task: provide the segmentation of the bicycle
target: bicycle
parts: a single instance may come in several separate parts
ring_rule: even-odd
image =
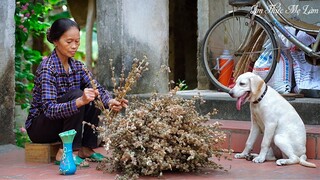
[[[229,5],[236,6],[251,7],[251,10],[238,10],[230,12],[219,19],[209,28],[204,38],[201,50],[202,54],[202,63],[206,73],[212,83],[221,91],[228,92],[233,85],[233,80],[243,73],[248,71],[252,71],[253,65],[262,53],[267,53],[271,61],[269,65],[264,72],[266,73],[264,78],[265,82],[269,81],[273,74],[280,56],[280,43],[278,37],[275,33],[277,32],[285,36],[291,42],[308,55],[308,62],[316,65],[320,65],[320,54],[319,50],[320,34],[320,27],[315,25],[307,25],[306,23],[290,20],[286,18],[278,12],[274,12],[270,7],[274,7],[272,0],[229,0]],[[316,36],[316,41],[311,48],[306,46],[293,35],[284,27],[286,24],[300,30]],[[230,53],[230,58],[222,53],[227,49]],[[224,61],[222,64],[220,55],[223,54]],[[230,76],[230,71],[226,68],[232,68],[232,76]],[[226,77],[229,82],[222,82]]]

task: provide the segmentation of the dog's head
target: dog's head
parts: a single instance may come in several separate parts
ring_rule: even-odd
[[[246,72],[238,77],[236,81],[235,86],[230,90],[229,95],[234,98],[237,98],[237,102],[236,106],[239,111],[241,109],[241,105],[245,104],[247,101],[252,102],[256,101],[260,96],[263,93],[262,90],[265,85],[265,83],[261,77],[250,72]]]

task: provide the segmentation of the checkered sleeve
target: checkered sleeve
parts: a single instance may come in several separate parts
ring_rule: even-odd
[[[48,67],[44,67],[41,72],[40,76],[42,93],[41,99],[43,103],[42,108],[43,109],[45,114],[48,118],[55,119],[67,118],[73,115],[79,111],[77,107],[76,108],[76,104],[75,100],[63,103],[57,103],[57,90],[56,86],[58,86],[54,73],[52,70],[53,68]]]

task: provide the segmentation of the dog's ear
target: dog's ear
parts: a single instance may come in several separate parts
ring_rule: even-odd
[[[252,94],[261,94],[259,93],[263,90],[262,89],[264,83],[263,78],[262,80],[259,76],[255,75],[251,77],[250,78],[250,87]]]

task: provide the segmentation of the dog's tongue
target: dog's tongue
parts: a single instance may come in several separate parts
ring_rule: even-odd
[[[246,98],[248,93],[243,94],[245,95],[240,96],[237,100],[236,106],[237,110],[240,110],[242,105],[245,103],[245,98]]]

